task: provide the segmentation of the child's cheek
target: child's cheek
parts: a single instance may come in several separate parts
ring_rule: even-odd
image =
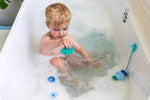
[[[68,34],[68,31],[65,31],[65,34]]]
[[[55,32],[54,30],[54,34],[57,38],[58,35],[58,32]]]
[[[55,34],[55,31],[51,30],[51,33],[54,34]]]

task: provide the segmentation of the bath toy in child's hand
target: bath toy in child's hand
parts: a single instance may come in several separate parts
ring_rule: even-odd
[[[135,52],[137,50],[137,46],[136,43],[133,43],[131,46],[131,51],[129,59],[127,66],[125,70],[123,68],[121,71],[117,71],[115,74],[115,75],[112,76],[112,79],[117,80],[124,80],[125,78],[126,75],[127,77],[127,69],[129,65],[131,58],[131,57],[134,51]]]
[[[66,48],[61,49],[61,53],[65,55],[69,55],[73,53],[74,51],[74,47],[71,47],[71,49],[64,47]]]

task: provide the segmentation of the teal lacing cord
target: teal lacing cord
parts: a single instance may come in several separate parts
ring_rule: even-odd
[[[131,50],[130,56],[128,62],[127,66],[126,67],[125,71],[127,71],[127,69],[131,60],[131,57],[134,51],[135,52],[137,50],[137,46],[136,43],[133,43],[131,46],[132,49]]]

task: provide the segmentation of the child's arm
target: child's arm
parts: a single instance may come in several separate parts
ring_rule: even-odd
[[[92,67],[97,68],[99,68],[100,64],[94,61],[88,53],[80,44],[75,41],[73,43],[73,47],[74,47],[76,52],[78,53],[88,61],[90,65],[91,63]]]
[[[59,46],[58,45],[58,44],[56,40],[52,40],[47,36],[46,35],[42,37],[40,44],[40,48],[43,48],[47,50],[51,50]]]
[[[71,49],[72,45],[71,41],[68,39],[51,39],[47,36],[43,36],[41,40],[40,47],[41,48],[43,48],[49,51],[50,51],[54,49],[59,46],[64,47],[62,48],[66,47]]]
[[[74,47],[76,52],[78,53],[88,61],[91,61],[92,60],[89,54],[88,53],[79,43],[75,42],[74,41],[73,47]]]

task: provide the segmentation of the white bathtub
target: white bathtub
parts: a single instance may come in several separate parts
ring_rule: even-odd
[[[115,42],[119,55],[121,64],[120,69],[126,66],[128,59],[130,51],[130,47],[133,42],[136,42],[138,46],[138,50],[134,54],[131,61],[129,68],[129,78],[130,88],[128,90],[129,94],[124,94],[124,96],[130,97],[126,100],[146,100],[150,94],[150,80],[149,76],[150,68],[148,63],[144,55],[143,50],[138,39],[131,22],[129,16],[126,23],[123,23],[122,17],[125,6],[122,0],[108,0],[110,1],[102,0],[95,0],[89,1],[83,0],[79,2],[78,1],[62,0],[32,0],[25,0],[21,8],[13,26],[9,34],[7,39],[1,52],[0,59],[0,100],[54,100],[70,100],[70,97],[63,86],[59,82],[57,79],[54,85],[49,83],[39,76],[39,79],[33,72],[35,67],[31,68],[38,53],[39,43],[41,36],[48,31],[45,24],[45,20],[44,11],[47,5],[51,3],[58,2],[63,2],[71,9],[73,16],[70,29],[74,27],[76,21],[81,21],[79,16],[73,14],[78,14],[78,11],[83,10],[77,8],[83,5],[83,9],[88,9],[92,15],[90,8],[93,2],[96,6],[94,7],[101,6],[97,13],[104,14],[95,18],[99,17],[101,22],[99,24],[95,24],[94,21],[89,20],[90,22],[89,27],[97,27],[96,29],[107,33],[108,38]],[[86,100],[90,100],[92,99],[96,100],[100,100],[99,95],[104,95],[96,92],[97,97],[90,98],[96,94],[87,96]],[[49,95],[52,92],[58,92],[58,97],[51,99]],[[113,98],[113,94],[109,99],[105,93],[106,97],[100,96],[104,98],[103,100],[109,100]],[[49,74],[52,75],[57,72],[54,68],[54,72],[44,74],[45,76]],[[37,91],[43,91],[37,93],[37,96],[33,93]],[[43,71],[42,70],[46,70],[44,66],[41,70],[41,74]],[[85,100],[82,97],[77,100]],[[87,16],[82,16],[86,19]],[[77,31],[70,31],[74,33]],[[86,34],[82,34],[81,37],[85,35]],[[107,11],[101,11],[102,9]],[[92,31],[88,29],[84,30]],[[77,34],[71,34],[74,36]],[[42,82],[43,86],[40,85]],[[108,14],[104,13],[108,12]],[[84,7],[89,7],[85,8]]]

